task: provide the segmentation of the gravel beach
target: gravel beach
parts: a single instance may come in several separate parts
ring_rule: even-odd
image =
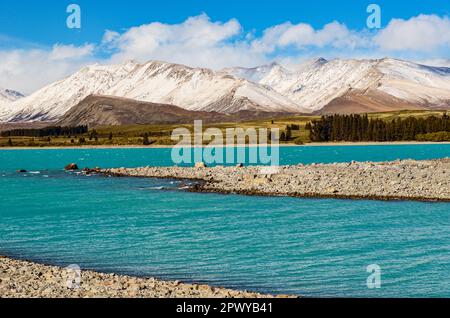
[[[254,293],[237,291],[221,288],[216,288],[205,285],[184,284],[179,282],[169,282],[161,281],[151,278],[139,278],[110,274],[105,274],[89,271],[81,271],[80,284],[75,286],[75,273],[66,269],[53,266],[47,266],[25,261],[20,261],[0,256],[0,298],[273,298],[271,296]]]
[[[450,201],[450,158],[435,160],[420,161],[410,160],[401,160],[390,162],[361,162],[284,166],[275,168],[267,167],[220,167],[209,168],[199,165],[195,168],[168,167],[164,168],[156,167],[147,167],[128,169],[122,168],[101,170],[104,174],[114,176],[169,178],[194,181],[191,190],[201,192],[233,193],[251,195],[262,195],[304,197],[392,200]]]

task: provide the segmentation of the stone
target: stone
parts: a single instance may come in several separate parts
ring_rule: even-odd
[[[78,165],[74,163],[70,163],[72,164],[68,164],[65,168],[66,171],[70,171],[79,170]]]
[[[207,166],[204,162],[200,162],[195,164],[195,168],[207,168]]]

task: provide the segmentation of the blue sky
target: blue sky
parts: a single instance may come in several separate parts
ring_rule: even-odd
[[[21,1],[1,0],[0,8],[0,87],[15,88],[29,93],[42,86],[65,76],[90,63],[121,63],[128,59],[135,59],[142,62],[155,59],[217,69],[229,66],[253,66],[275,60],[285,64],[296,64],[305,59],[320,56],[327,58],[377,58],[386,56],[446,65],[450,56],[450,1],[446,0],[350,0],[342,1],[320,0],[310,1],[294,0],[260,1],[230,0],[226,1],[208,0],[173,0],[169,1],[135,0],[120,1],[116,0],[55,0]],[[69,29],[66,25],[66,6],[76,2],[81,8],[81,29]],[[366,22],[368,15],[366,8],[370,3],[375,3],[381,7],[381,30],[368,30]]]
[[[0,33],[25,41],[33,42],[50,45],[54,43],[71,43],[80,44],[84,42],[94,42],[101,38],[106,29],[118,30],[157,21],[171,24],[180,23],[190,16],[195,16],[204,12],[214,21],[226,21],[232,18],[236,18],[246,30],[256,30],[260,32],[268,27],[288,21],[295,23],[306,22],[318,28],[334,20],[344,23],[351,29],[360,29],[364,27],[367,19],[366,9],[369,4],[374,3],[379,4],[382,9],[382,22],[384,26],[393,18],[408,18],[421,14],[450,15],[450,1],[444,0],[411,0],[407,1],[397,0],[345,0],[341,1],[329,0],[304,1],[300,0],[278,0],[274,1],[264,0],[229,0],[225,1],[209,0],[173,0],[169,1],[139,0],[79,0],[75,1],[51,0],[28,1],[8,0],[1,0],[0,5]],[[82,8],[83,20],[83,26],[80,32],[75,32],[66,28],[65,23],[67,16],[65,9],[71,3],[79,4]]]

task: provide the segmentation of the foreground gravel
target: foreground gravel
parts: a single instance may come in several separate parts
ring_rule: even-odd
[[[445,159],[422,161],[408,160],[376,163],[372,162],[362,162],[284,166],[276,169],[260,167],[217,167],[211,168],[203,167],[191,168],[169,167],[165,168],[153,167],[148,167],[128,169],[122,168],[101,170],[104,174],[116,176],[168,178],[196,180],[190,190],[204,192],[235,193],[253,195],[272,195],[302,197],[358,198],[389,200],[450,201],[450,158]]]
[[[82,270],[79,288],[74,288],[74,285],[68,286],[68,281],[73,283],[73,272],[58,267],[42,265],[24,261],[19,261],[4,257],[0,257],[0,298],[269,298],[273,297],[255,293],[243,292],[220,288],[215,288],[204,285],[194,285],[175,282],[164,282],[149,278],[139,278],[109,274],[105,274]]]

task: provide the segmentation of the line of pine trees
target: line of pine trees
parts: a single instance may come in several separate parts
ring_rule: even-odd
[[[17,129],[6,131],[1,132],[1,137],[13,137],[11,136],[20,137],[37,137],[60,136],[65,136],[80,135],[84,134],[88,132],[88,125],[81,125],[83,126],[69,127],[62,127],[58,126],[52,127],[48,127],[37,129]]]
[[[434,116],[423,118],[412,117],[398,118],[391,120],[385,120],[377,118],[373,119],[369,119],[367,115],[336,115],[324,116],[319,120],[315,120],[308,124],[306,128],[310,130],[310,139],[315,142],[340,141],[400,141],[417,140],[416,136],[426,134],[440,132],[450,132],[450,116],[445,114],[440,117]]]

